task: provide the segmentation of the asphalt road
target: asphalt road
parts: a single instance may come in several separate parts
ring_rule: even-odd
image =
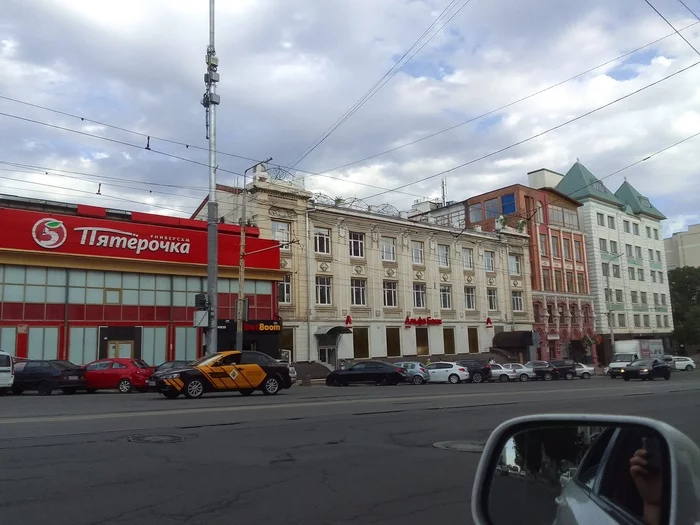
[[[615,413],[646,416],[666,421],[699,442],[700,373],[679,372],[670,381],[628,382],[603,378],[555,382],[331,388],[298,386],[277,396],[211,395],[199,400],[166,400],[154,394],[105,394],[42,397],[31,395],[0,397],[0,522],[19,525],[49,522],[56,525],[137,524],[141,525],[261,523],[312,524],[390,524],[469,523],[472,480],[480,454],[437,449],[434,442],[460,440],[483,442],[500,422],[520,415],[547,412]]]

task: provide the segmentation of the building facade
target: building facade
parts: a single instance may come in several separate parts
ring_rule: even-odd
[[[480,227],[485,231],[493,231],[507,224],[528,233],[531,272],[529,278],[533,292],[534,330],[538,335],[539,343],[532,358],[545,360],[567,358],[593,363],[597,362],[595,343],[594,304],[590,294],[585,235],[579,225],[577,210],[581,204],[549,187],[541,170],[529,174],[529,186],[516,184],[467,199],[464,203],[468,228]]]
[[[21,357],[70,360],[78,365],[106,357],[137,357],[155,365],[170,359],[193,359],[203,354],[203,330],[194,326],[195,295],[206,290],[206,225],[199,221],[86,206],[0,196],[0,224],[4,225],[0,245],[0,348]],[[280,277],[278,242],[259,238],[258,229],[247,228],[249,248],[258,252],[250,256],[246,284],[251,330],[246,333],[245,346],[273,353],[279,349],[280,325],[277,306],[277,281]],[[220,224],[219,349],[233,349],[235,307],[238,291],[238,257],[240,227]]]
[[[415,222],[388,206],[372,208],[357,200],[341,201],[309,193],[287,182],[269,180],[264,172],[257,172],[247,188],[247,218],[263,232],[282,243],[280,266],[286,272],[279,284],[279,310],[284,326],[281,338],[284,348],[292,350],[295,361],[319,361],[331,366],[343,359],[478,353],[489,350],[495,330],[531,328],[532,316],[529,282],[524,277],[530,272],[526,237],[513,230],[500,235],[483,232],[468,232],[455,228],[437,225],[435,221]],[[236,190],[220,188],[219,204],[222,216],[235,223],[240,217],[242,195]],[[509,273],[508,258],[519,261]],[[193,216],[205,218],[201,208]]]
[[[667,269],[670,270],[686,266],[700,267],[700,223],[693,225],[689,225],[687,231],[674,233],[672,237],[664,239],[664,247],[666,255]]]
[[[626,180],[614,194],[583,165],[577,161],[564,176],[559,175],[558,191],[579,201],[584,205],[579,208],[579,221],[586,234],[586,251],[596,312],[596,329],[600,342],[604,342],[604,352],[598,351],[602,362],[607,362],[611,357],[610,333],[614,332],[615,339],[662,338],[669,349],[673,323],[661,222],[666,217]]]

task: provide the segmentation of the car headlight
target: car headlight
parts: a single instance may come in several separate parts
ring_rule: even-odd
[[[171,373],[173,374],[168,374],[160,377],[163,379],[175,379],[180,377],[180,374],[178,373]]]
[[[625,369],[623,368],[619,370],[621,371],[619,372],[624,373],[625,371]]]
[[[641,373],[647,373],[650,371],[647,369],[643,369],[642,368]]]

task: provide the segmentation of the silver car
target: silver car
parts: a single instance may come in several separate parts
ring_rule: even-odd
[[[430,374],[423,364],[419,362],[398,362],[393,364],[398,367],[403,368],[408,372],[407,381],[413,384],[418,385],[424,384],[430,381]]]
[[[533,368],[519,363],[510,363],[502,365],[504,368],[508,368],[514,371],[517,375],[517,381],[525,382],[531,379],[535,379],[536,375]]]
[[[491,364],[491,381],[507,382],[511,381],[515,381],[519,380],[520,375],[518,371],[506,365],[495,364]]]

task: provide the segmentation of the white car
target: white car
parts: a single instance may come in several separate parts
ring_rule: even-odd
[[[505,365],[495,364],[491,364],[491,380],[494,381],[504,382],[515,381],[520,380],[520,375],[518,371]]]
[[[669,363],[672,367],[672,369],[679,370],[691,371],[695,369],[697,365],[695,363],[691,358],[678,356],[674,356],[672,362],[673,363]]]
[[[5,352],[0,352],[0,395],[4,394],[13,386],[14,380],[14,369],[12,356]]]
[[[514,371],[516,375],[516,379],[522,382],[528,381],[530,379],[535,379],[536,375],[533,368],[524,365],[519,363],[510,363],[502,365],[504,368],[508,368]]]
[[[581,363],[575,363],[576,375],[582,379],[589,379],[596,374],[595,368],[593,366]]]
[[[457,384],[461,382],[465,382],[469,379],[469,375],[467,368],[453,362],[438,362],[436,363],[431,363],[425,367],[430,375],[430,383],[446,383]]]

